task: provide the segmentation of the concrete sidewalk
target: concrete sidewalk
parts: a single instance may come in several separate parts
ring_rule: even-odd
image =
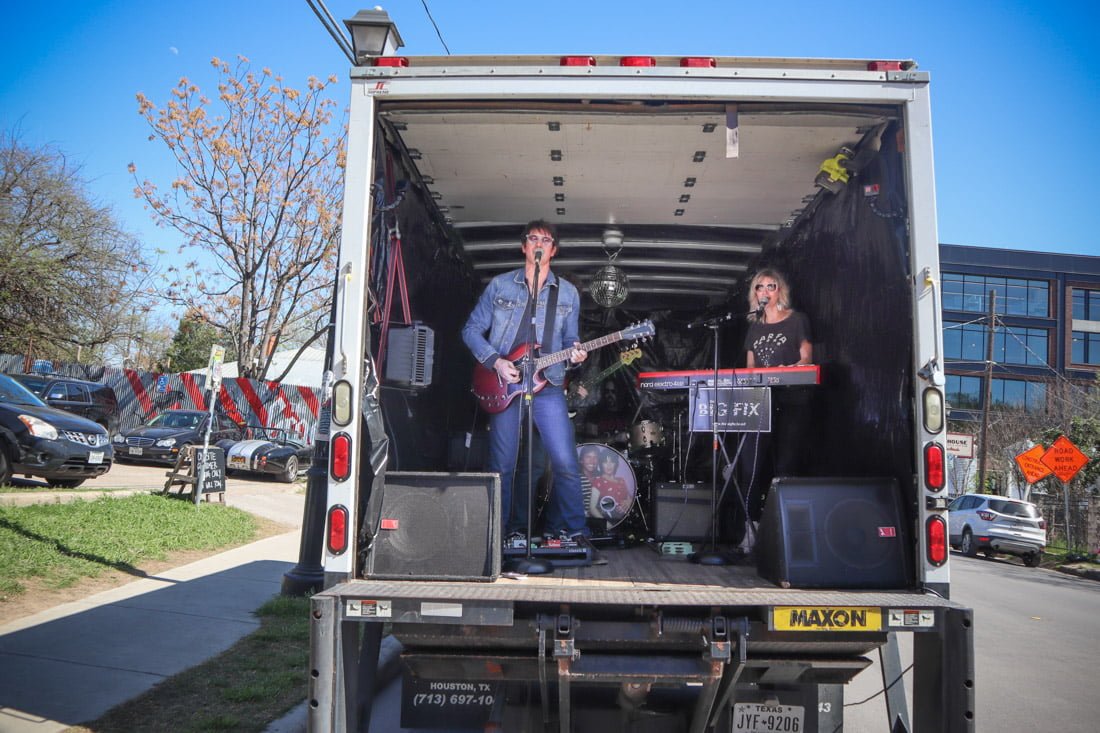
[[[280,591],[283,574],[297,562],[300,533],[296,530],[241,547],[0,626],[0,731],[7,733],[49,732],[95,719],[114,706],[135,697],[165,679],[221,653],[260,625],[252,612]]]

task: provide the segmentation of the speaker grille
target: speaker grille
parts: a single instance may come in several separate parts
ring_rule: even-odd
[[[891,478],[777,478],[773,482],[764,511],[757,544],[758,570],[761,576],[785,587],[820,588],[905,588],[910,582],[910,558],[897,483]]]
[[[375,524],[376,530],[368,555],[367,576],[374,578],[492,580],[499,576],[501,559],[499,535],[500,511],[499,476],[494,474],[388,472],[380,511]]]

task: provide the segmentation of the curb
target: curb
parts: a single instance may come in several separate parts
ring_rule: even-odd
[[[1057,572],[1095,581],[1100,581],[1100,569],[1079,567],[1072,565],[1062,565],[1054,568]]]
[[[396,639],[388,635],[383,638],[380,649],[376,682],[376,693],[385,687],[397,677],[400,665],[400,657],[403,647]],[[302,733],[308,730],[308,699],[296,706],[281,718],[274,721],[265,729],[264,733]]]

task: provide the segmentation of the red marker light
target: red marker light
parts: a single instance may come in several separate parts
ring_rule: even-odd
[[[596,62],[594,56],[564,56],[560,58],[560,66],[595,66]]]
[[[867,70],[872,71],[902,71],[902,61],[872,61],[867,64]]]
[[[933,442],[926,445],[924,451],[925,484],[928,489],[934,491],[942,491],[945,486],[945,455],[943,445]]]
[[[409,67],[409,59],[406,57],[377,57],[372,59],[372,65],[376,67]]]
[[[345,433],[340,433],[333,437],[331,444],[330,472],[333,479],[337,481],[343,481],[349,478],[351,470],[351,437]]]
[[[928,561],[935,566],[941,566],[946,562],[948,555],[947,534],[946,523],[942,516],[932,516],[926,521],[926,544]]]
[[[656,65],[656,61],[654,57],[640,56],[625,56],[620,59],[620,66],[627,67],[652,67]]]
[[[348,511],[345,506],[338,505],[331,508],[328,513],[328,530],[326,540],[327,548],[330,554],[339,555],[345,552],[348,548]]]
[[[716,68],[716,59],[709,57],[685,57],[680,60],[680,67],[691,68]]]

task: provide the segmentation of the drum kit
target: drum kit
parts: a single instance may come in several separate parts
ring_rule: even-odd
[[[581,468],[582,486],[589,526],[593,533],[593,539],[643,539],[652,536],[651,521],[654,482],[664,473],[662,464],[669,458],[663,426],[654,420],[641,420],[633,425],[629,431],[608,437],[607,442],[590,442],[577,445],[578,462]]]

